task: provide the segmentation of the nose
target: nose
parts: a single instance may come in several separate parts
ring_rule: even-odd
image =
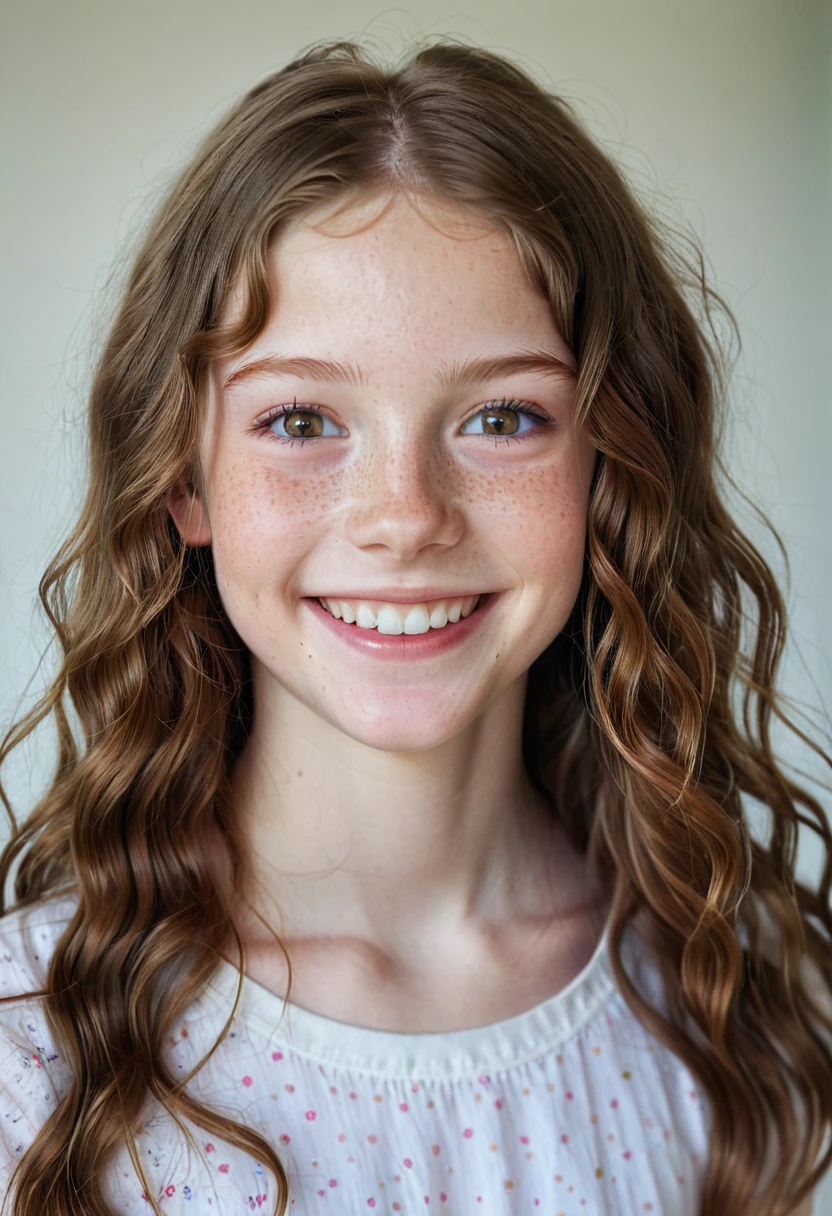
[[[455,489],[453,471],[426,437],[411,436],[407,439],[374,444],[372,452],[356,468],[350,497],[351,507],[346,520],[346,534],[352,544],[361,549],[385,548],[402,563],[412,562],[427,546],[450,547],[457,544],[463,533],[464,517]]]

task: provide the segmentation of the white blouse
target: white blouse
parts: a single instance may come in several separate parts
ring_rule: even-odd
[[[686,1067],[634,1019],[615,985],[608,956],[608,924],[589,963],[563,990],[530,1010],[498,1023],[445,1033],[394,1033],[350,1025],[305,1010],[282,999],[245,976],[237,1014],[217,1050],[188,1084],[188,1093],[259,1131],[275,1148],[290,1178],[289,1211],[297,1216],[327,1213],[434,1213],[438,1216],[512,1216],[540,1211],[550,1216],[665,1214],[698,1216],[708,1145],[709,1115],[705,1099]],[[172,1216],[235,1216],[244,1212],[274,1213],[277,1191],[271,1175],[261,1163],[189,1123],[196,1152],[163,1108],[151,1099],[137,1144],[147,1177],[163,1212]],[[0,1194],[6,1195],[12,1168],[69,1086],[69,1073],[52,1039],[39,999],[0,1004]],[[40,987],[57,940],[75,909],[73,898],[53,899],[0,917],[0,997]],[[164,1054],[173,1074],[188,1072],[215,1042],[233,1006],[239,973],[224,959],[217,977],[172,1030]],[[105,1193],[114,1212],[133,1215],[153,1212],[124,1145],[106,1176]],[[649,999],[662,1006],[655,975],[630,925],[621,950],[627,971]]]

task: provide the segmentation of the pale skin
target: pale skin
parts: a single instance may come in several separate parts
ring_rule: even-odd
[[[168,507],[187,544],[211,544],[223,606],[252,656],[255,726],[233,773],[233,798],[252,876],[244,900],[233,905],[250,976],[282,997],[288,984],[284,956],[259,916],[282,935],[293,962],[291,1000],[325,1016],[390,1031],[451,1030],[510,1017],[552,996],[586,966],[608,913],[608,901],[528,780],[521,759],[521,726],[528,667],[565,625],[579,590],[595,451],[575,423],[575,359],[555,326],[550,303],[530,286],[507,236],[450,210],[427,221],[401,196],[386,210],[354,211],[344,228],[315,230],[306,221],[283,233],[272,251],[274,314],[252,348],[215,366],[194,481],[169,496]],[[303,598],[380,586],[502,593],[488,620],[464,643],[438,657],[406,663],[373,661],[354,653],[317,621]],[[553,353],[563,366],[440,384],[440,375],[474,357],[530,351]],[[267,356],[292,354],[355,364],[365,382],[262,371],[223,388],[233,373]],[[502,399],[531,403],[549,422],[521,417],[522,441],[486,433],[483,408]],[[274,439],[291,432],[268,412],[294,401],[321,407],[324,434],[292,445]]]

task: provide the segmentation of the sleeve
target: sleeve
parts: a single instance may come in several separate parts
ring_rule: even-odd
[[[52,1042],[43,1012],[37,1002],[0,1004],[0,1196],[10,1192],[10,1181],[17,1163],[50,1115],[68,1086],[69,1079]]]
[[[69,1087],[69,1072],[56,1049],[43,1007],[43,1000],[34,994],[42,990],[49,962],[57,940],[72,914],[72,900],[65,902],[48,901],[15,909],[0,918],[0,1091],[0,1195],[7,1196],[11,1176],[18,1162]]]

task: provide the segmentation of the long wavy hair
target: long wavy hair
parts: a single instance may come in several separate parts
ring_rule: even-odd
[[[289,1180],[276,1150],[261,1134],[197,1102],[162,1062],[167,1030],[212,978],[232,941],[244,973],[244,947],[214,877],[208,839],[226,842],[235,892],[245,888],[245,852],[230,805],[229,772],[246,739],[253,711],[247,652],[223,612],[209,550],[183,546],[166,509],[166,494],[194,470],[207,374],[213,360],[247,348],[269,317],[268,249],[287,224],[317,209],[403,192],[418,204],[440,199],[486,218],[511,238],[530,282],[549,299],[556,323],[578,360],[578,421],[599,453],[590,495],[584,577],[570,623],[530,668],[522,747],[528,772],[577,847],[591,857],[611,896],[609,943],[615,979],[633,1015],[689,1066],[713,1111],[702,1214],[790,1213],[830,1164],[832,1146],[815,1165],[832,1118],[830,825],[817,799],[785,774],[772,749],[771,729],[778,718],[831,767],[831,757],[793,722],[774,686],[785,638],[785,604],[772,570],[726,509],[719,442],[736,324],[706,280],[697,245],[669,238],[566,103],[498,54],[447,38],[421,44],[394,70],[354,41],[318,42],[252,89],[211,132],[164,198],[142,241],[95,371],[89,410],[90,478],[81,518],[42,578],[40,596],[60,646],[61,668],[42,700],[5,737],[0,762],[48,716],[58,727],[58,766],[46,794],[18,826],[0,857],[0,887],[16,859],[15,908],[71,891],[79,902],[48,966],[43,1008],[74,1078],[16,1167],[13,1216],[112,1216],[99,1182],[116,1147],[124,1141],[144,1182],[135,1136],[148,1094],[160,1102],[190,1138],[183,1119],[249,1153],[275,1173],[279,1216],[289,1207]],[[660,968],[668,1006],[649,1004],[621,962],[622,933],[637,915]],[[817,892],[795,879],[799,823],[820,835],[826,855]],[[769,843],[751,837],[743,795],[768,809]],[[238,323],[223,321],[232,289],[245,301]],[[776,1167],[767,1181],[763,1161],[773,1151]]]

